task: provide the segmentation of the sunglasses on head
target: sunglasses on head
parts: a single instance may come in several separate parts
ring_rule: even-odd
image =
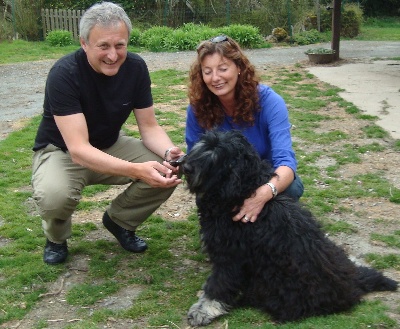
[[[224,35],[221,35],[214,37],[206,41],[201,42],[199,46],[196,49],[198,53],[208,42],[214,43],[218,43],[228,41],[228,37]]]
[[[228,40],[227,36],[223,35],[218,35],[220,36],[217,36],[213,38],[212,37],[209,41],[213,43],[218,43],[223,42]]]

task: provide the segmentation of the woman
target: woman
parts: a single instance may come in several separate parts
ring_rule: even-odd
[[[268,86],[261,84],[254,67],[242,51],[238,43],[231,38],[224,35],[220,35],[207,41],[203,41],[197,48],[197,57],[191,68],[189,75],[190,80],[188,93],[190,103],[187,109],[186,132],[186,141],[189,152],[205,131],[215,128],[222,130],[238,129],[245,135],[248,140],[257,150],[261,158],[267,160],[273,165],[276,175],[266,184],[258,188],[253,196],[245,201],[238,213],[233,217],[233,221],[254,222],[266,203],[278,194],[285,194],[296,200],[300,198],[304,190],[301,179],[296,175],[297,163],[292,146],[288,113],[284,100]]]

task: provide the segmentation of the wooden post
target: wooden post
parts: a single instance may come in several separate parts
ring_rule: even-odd
[[[74,39],[77,39],[73,32],[73,26],[72,17],[72,13],[71,9],[68,9],[67,12],[66,22],[68,22],[68,29],[72,34]]]
[[[46,26],[46,22],[45,17],[46,19],[45,11],[42,7],[41,12],[42,24],[43,34],[43,38],[46,39],[47,33]]]
[[[50,14],[49,9],[46,9],[46,32],[45,36],[47,36],[48,32],[51,31],[51,25]]]
[[[339,58],[340,35],[341,15],[341,0],[333,0],[333,5],[332,26],[332,36],[331,49],[335,50],[334,56],[334,60],[338,60]]]

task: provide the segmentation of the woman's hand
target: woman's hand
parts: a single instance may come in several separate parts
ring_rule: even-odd
[[[253,196],[245,200],[238,214],[232,218],[235,222],[240,220],[245,223],[248,222],[255,222],[258,216],[262,210],[265,204],[270,201],[273,197],[272,189],[269,185],[265,184],[258,188],[255,192]],[[294,173],[292,169],[286,166],[279,166],[275,171],[275,175],[271,178],[270,183],[274,184],[278,192],[282,192],[293,182],[294,178]]]
[[[254,195],[249,198],[245,200],[240,210],[233,218],[234,221],[241,221],[245,223],[248,222],[255,222],[258,216],[262,210],[266,202],[273,198],[272,192],[271,188],[267,185],[263,185],[257,189]]]

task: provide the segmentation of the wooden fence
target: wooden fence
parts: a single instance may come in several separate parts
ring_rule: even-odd
[[[56,30],[66,30],[71,32],[75,40],[78,40],[79,36],[79,23],[81,18],[85,11],[83,10],[76,10],[54,9],[42,9],[41,12],[44,39],[49,32]]]

